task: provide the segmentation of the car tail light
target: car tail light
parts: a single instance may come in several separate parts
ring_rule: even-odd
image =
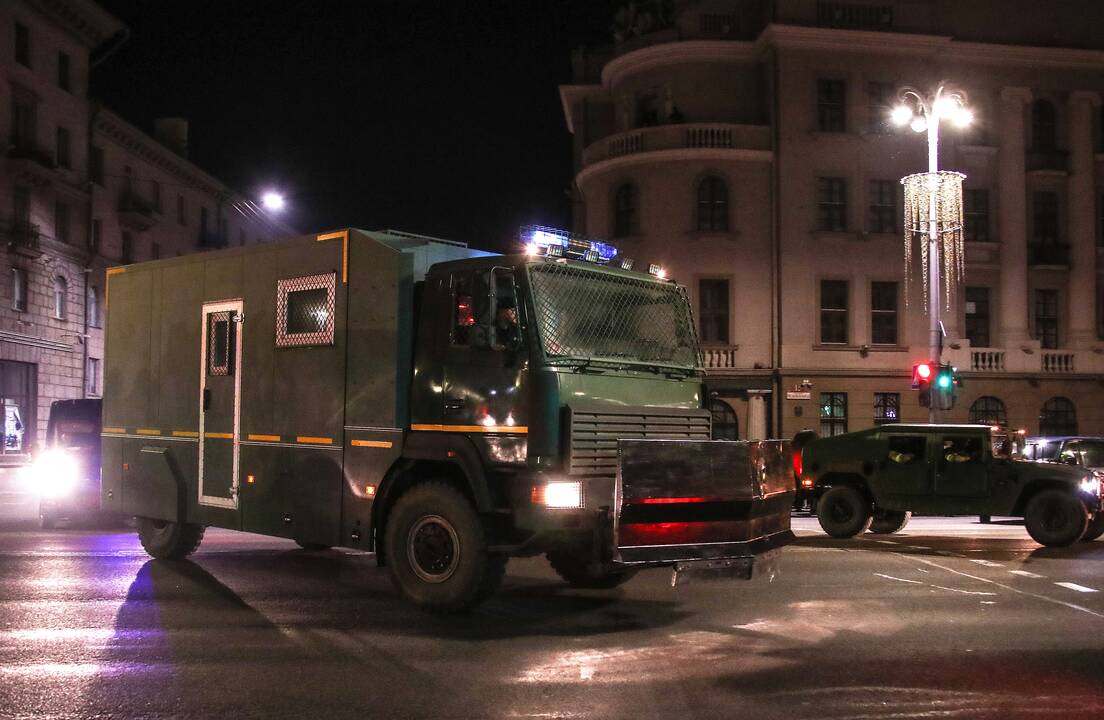
[[[793,469],[796,477],[800,478],[803,470],[802,450],[797,450],[793,452],[792,459]]]

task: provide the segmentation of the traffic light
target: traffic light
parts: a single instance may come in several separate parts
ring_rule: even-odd
[[[934,404],[937,409],[948,410],[954,407],[958,389],[963,385],[956,367],[949,364],[940,364],[935,374],[934,387]]]
[[[912,388],[919,390],[919,404],[923,407],[929,407],[931,404],[931,384],[935,370],[936,364],[930,361],[921,361],[913,364],[912,384]]]

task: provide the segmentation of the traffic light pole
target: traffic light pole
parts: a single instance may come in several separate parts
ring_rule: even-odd
[[[929,357],[938,367],[942,365],[941,353],[942,349],[941,304],[941,260],[937,205],[937,194],[933,189],[929,194],[929,226],[928,230],[929,256]],[[928,160],[930,177],[935,177],[938,170],[938,137],[939,123],[937,119],[928,123],[927,131],[928,137]],[[932,402],[929,407],[929,423],[939,423],[938,402]]]

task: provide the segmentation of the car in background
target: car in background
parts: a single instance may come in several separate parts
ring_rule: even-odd
[[[61,522],[106,519],[100,508],[100,447],[102,401],[98,399],[57,400],[51,404],[46,436],[43,448],[28,469],[26,477],[31,489],[39,498],[39,522],[42,529],[51,529]]]
[[[1027,438],[1023,452],[1024,458],[1031,461],[1059,463],[1104,473],[1104,437],[1094,436],[1036,436]]]

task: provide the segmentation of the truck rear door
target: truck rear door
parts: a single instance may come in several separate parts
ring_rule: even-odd
[[[202,309],[203,334],[201,345],[201,365],[199,451],[199,504],[233,509],[238,507],[238,478],[240,426],[241,370],[241,326],[242,300],[205,303]]]

